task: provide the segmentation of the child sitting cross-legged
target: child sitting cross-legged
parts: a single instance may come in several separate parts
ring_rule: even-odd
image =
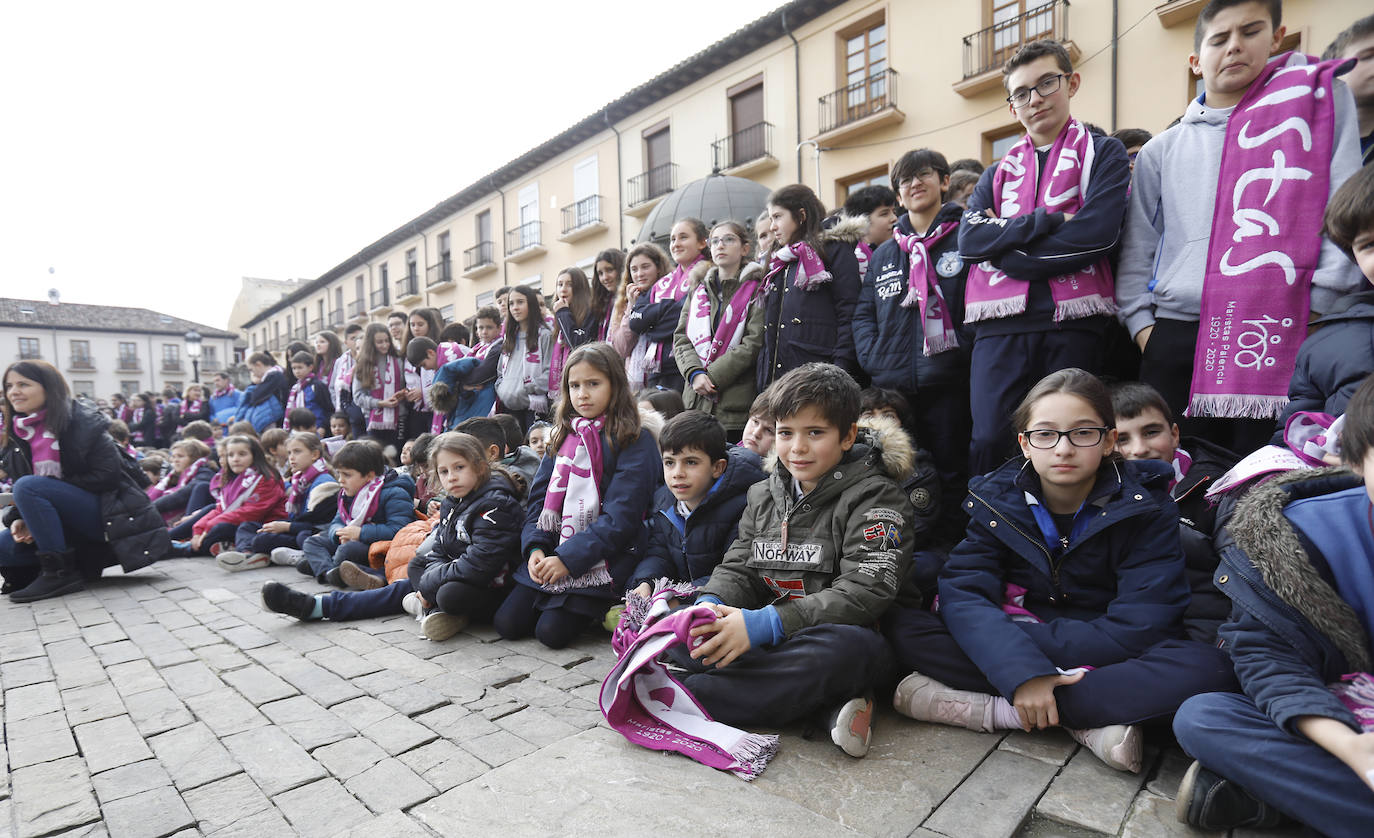
[[[696,410],[688,410],[665,423],[659,435],[664,481],[654,496],[654,512],[648,523],[648,547],[627,583],[646,598],[652,594],[653,583],[661,578],[704,584],[736,537],[739,519],[744,510],[749,487],[765,478],[756,456],[740,446],[728,446],[724,428],[714,417]]]
[[[273,564],[294,566],[303,555],[301,547],[306,539],[328,524],[334,516],[339,485],[332,474],[325,455],[323,443],[315,433],[301,432],[293,435],[286,444],[290,473],[286,481],[286,502],[284,518],[265,522],[247,521],[239,525],[235,532],[233,550],[222,551],[215,559],[222,569],[233,572],[263,567]]]
[[[684,645],[668,653],[690,672],[681,682],[713,719],[732,726],[777,725],[806,720],[828,711],[830,737],[847,753],[858,758],[867,752],[871,734],[872,690],[888,669],[889,650],[874,624],[899,597],[915,605],[914,588],[906,588],[913,537],[899,480],[905,477],[888,458],[878,435],[858,430],[860,387],[838,366],[810,362],[782,376],[770,389],[770,409],[775,418],[776,465],[770,477],[750,487],[737,538],[700,591],[696,604],[710,604],[718,619],[691,631],[704,641],[689,653]]]
[[[213,502],[208,506],[184,517],[168,531],[176,546],[179,539],[190,539],[179,547],[184,555],[217,555],[220,551],[231,547],[238,525],[247,521],[273,520],[281,515],[285,498],[284,488],[278,472],[268,463],[266,454],[255,437],[235,435],[224,441],[223,468],[211,481],[210,491]]]
[[[413,505],[415,487],[411,478],[387,467],[380,446],[370,441],[347,442],[333,459],[335,474],[341,488],[337,496],[337,514],[324,532],[309,536],[303,546],[303,556],[295,567],[304,574],[315,576],[318,582],[344,587],[338,566],[345,560],[366,566],[369,545],[376,541],[390,540],[406,524],[414,520]]]
[[[885,626],[903,668],[917,670],[898,683],[893,707],[911,718],[983,731],[1063,727],[1109,766],[1139,773],[1143,754],[1139,722],[1170,715],[1192,694],[1236,688],[1227,654],[1214,646],[1185,639],[1182,620],[1189,598],[1175,504],[1166,491],[1173,467],[1153,460],[1121,463],[1114,451],[1117,433],[1110,395],[1095,375],[1072,367],[1048,375],[1032,388],[1012,417],[1023,457],[971,481],[964,507],[970,518],[966,538],[951,552],[939,575],[938,613],[903,609]]]

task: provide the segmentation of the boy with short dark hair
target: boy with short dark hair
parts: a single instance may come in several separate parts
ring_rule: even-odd
[[[859,263],[860,281],[866,275],[874,250],[892,237],[892,232],[897,220],[898,197],[893,190],[881,185],[873,185],[853,191],[847,198],[843,208],[843,214],[855,219],[865,219],[868,227],[856,243],[855,255]]]
[[[1179,428],[1165,400],[1152,386],[1138,382],[1127,382],[1111,388],[1117,435],[1116,451],[1128,460],[1153,459],[1172,464],[1175,476],[1168,491],[1178,506],[1180,517],[1180,537],[1184,550],[1191,600],[1184,614],[1184,625],[1190,639],[1210,644],[1215,642],[1217,630],[1229,613],[1229,601],[1211,583],[1219,558],[1213,540],[1219,528],[1219,508],[1206,497],[1207,490],[1237,463],[1239,456],[1202,438],[1180,438]]]
[[[338,513],[325,532],[308,537],[302,549],[305,555],[296,568],[324,584],[345,587],[337,567],[344,561],[351,561],[361,566],[368,566],[368,546],[374,542],[390,540],[404,525],[414,520],[415,485],[411,478],[387,467],[380,447],[369,441],[353,441],[345,444],[334,457],[332,464],[340,486]]]
[[[280,474],[285,475],[287,468],[287,457],[286,444],[290,434],[282,428],[272,427],[263,432],[259,440],[270,464],[276,468]]]
[[[1374,534],[1368,524],[1374,509],[1374,379],[1367,379],[1350,399],[1342,435],[1342,461],[1351,469],[1297,469],[1250,490],[1223,533],[1222,561],[1214,581],[1233,603],[1232,617],[1220,630],[1221,641],[1231,656],[1243,694],[1209,693],[1187,699],[1174,717],[1174,730],[1185,751],[1197,760],[1184,775],[1176,799],[1178,820],[1210,830],[1274,826],[1287,814],[1325,836],[1366,836],[1374,819],[1374,663],[1370,658],[1374,642]]]
[[[420,377],[421,400],[415,407],[421,413],[432,414],[430,426],[426,430],[435,434],[443,432],[447,423],[447,411],[437,408],[431,398],[431,388],[436,380],[438,371],[450,362],[469,357],[468,348],[456,342],[437,342],[427,337],[411,338],[406,347],[406,357],[410,364],[417,369]]]
[[[1198,16],[1190,65],[1206,92],[1190,105],[1179,123],[1147,142],[1137,157],[1118,271],[1120,318],[1143,353],[1139,378],[1159,390],[1187,433],[1205,437],[1234,451],[1251,451],[1266,443],[1287,399],[1288,382],[1311,315],[1330,311],[1337,300],[1360,287],[1360,276],[1333,244],[1320,239],[1321,213],[1332,193],[1361,166],[1353,100],[1336,76],[1336,63],[1311,64],[1308,57],[1294,52],[1270,58],[1284,38],[1279,0],[1212,0]]]
[[[290,360],[290,367],[295,380],[288,393],[285,408],[286,415],[282,426],[290,431],[301,430],[313,431],[326,426],[332,407],[328,384],[315,374],[314,356],[307,352],[297,352]],[[311,418],[301,423],[291,417],[298,410],[305,410],[311,414]]]
[[[316,433],[318,428],[316,424],[317,418],[312,409],[299,407],[289,410],[286,420],[290,433],[307,432]]]
[[[830,708],[831,739],[853,757],[866,754],[871,733],[872,686],[887,673],[889,654],[883,637],[872,627],[903,590],[910,562],[912,531],[902,511],[905,500],[896,482],[906,476],[886,457],[881,438],[858,430],[859,387],[847,373],[832,364],[810,363],[788,372],[773,385],[770,400],[776,424],[777,468],[769,478],[750,487],[737,538],[700,592],[697,604],[710,603],[718,619],[691,632],[703,641],[687,655],[684,646],[675,647],[676,658],[692,672],[681,682],[714,719],[733,726],[789,724]]]
[[[1329,241],[1357,265],[1365,280],[1359,290],[1335,302],[1326,315],[1312,323],[1310,333],[1298,353],[1294,371],[1288,386],[1288,400],[1271,441],[1280,445],[1287,422],[1296,412],[1309,411],[1337,416],[1344,413],[1350,397],[1366,376],[1374,371],[1374,259],[1374,167],[1364,166],[1338,189],[1327,205],[1324,221],[1324,230]]]
[[[647,598],[652,592],[653,584],[660,578],[703,585],[736,538],[739,520],[744,510],[749,487],[766,477],[749,450],[727,445],[725,430],[712,415],[689,409],[667,421],[657,436],[663,462],[664,485],[656,489],[653,514],[648,523],[648,546],[626,585]]]
[[[213,438],[213,429],[209,422],[202,420],[197,420],[189,423],[182,429],[182,438],[187,439],[195,439],[203,442],[207,442]]]
[[[1028,132],[997,165],[984,172],[964,212],[958,234],[960,257],[970,263],[963,300],[964,323],[972,325],[973,341],[968,380],[971,412],[970,475],[991,472],[1013,454],[1016,435],[1010,424],[1011,413],[1033,384],[1052,372],[1073,366],[1096,373],[1103,365],[1105,328],[1115,311],[1115,290],[1110,256],[1119,239],[1130,177],[1129,161],[1119,140],[1093,133],[1070,113],[1070,102],[1082,83],[1065,48],[1056,41],[1040,40],[1022,46],[1002,69],[1010,112]],[[932,451],[944,447],[931,440]]]
[[[772,451],[774,442],[773,419],[769,402],[770,387],[756,396],[750,408],[749,415],[738,446],[750,451],[759,458],[758,463]]]
[[[1338,35],[1322,54],[1323,60],[1356,58],[1359,62],[1346,75],[1343,80],[1352,92],[1356,107],[1362,154],[1363,165],[1367,166],[1374,161],[1374,14],[1360,19]]]

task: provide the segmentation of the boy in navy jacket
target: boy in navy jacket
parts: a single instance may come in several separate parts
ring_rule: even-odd
[[[368,546],[374,542],[391,540],[405,524],[415,520],[414,507],[415,484],[410,477],[387,468],[380,448],[370,441],[354,441],[345,444],[334,458],[333,464],[340,487],[337,514],[324,532],[308,537],[303,546],[304,556],[296,566],[303,573],[315,576],[319,582],[344,587],[338,568],[346,559],[362,566],[368,566]]]
[[[1125,213],[1131,166],[1120,141],[1100,134],[1090,134],[1070,113],[1070,98],[1079,90],[1080,80],[1063,45],[1043,39],[1023,46],[1002,69],[1011,112],[1028,131],[999,164],[984,171],[963,215],[958,240],[961,259],[972,264],[965,287],[965,321],[975,324],[970,377],[971,436],[970,475],[989,473],[1014,453],[1015,432],[1008,421],[1015,407],[1036,381],[1057,370],[1074,366],[1094,373],[1101,368],[1105,329],[1115,309],[1109,257],[1117,244]]]
[[[1176,802],[1178,819],[1206,829],[1274,826],[1285,813],[1327,836],[1366,836],[1374,819],[1374,686],[1370,679],[1374,641],[1374,533],[1368,522],[1374,513],[1374,382],[1367,378],[1349,402],[1342,439],[1342,459],[1356,474],[1340,469],[1296,470],[1251,490],[1239,504],[1222,542],[1222,560],[1214,582],[1233,602],[1232,618],[1220,630],[1244,694],[1213,693],[1195,696],[1181,706],[1173,724],[1179,742],[1196,760],[1181,782]],[[1363,677],[1364,701],[1340,692]]]
[[[665,485],[656,490],[655,511],[648,523],[648,547],[627,583],[644,597],[651,595],[653,583],[660,578],[704,584],[736,536],[739,520],[746,504],[748,488],[765,477],[756,457],[746,449],[728,446],[724,429],[713,416],[690,409],[666,422],[659,435]]]

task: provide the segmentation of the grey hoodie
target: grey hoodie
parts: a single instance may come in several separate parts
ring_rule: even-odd
[[[1222,145],[1231,109],[1208,108],[1200,98],[1191,102],[1180,123],[1150,140],[1136,158],[1116,282],[1120,316],[1132,337],[1161,318],[1195,322],[1199,320],[1203,280],[1213,216]],[[1336,79],[1333,146],[1329,189],[1332,193],[1361,166],[1360,140],[1352,95],[1344,83]],[[1315,313],[1328,311],[1337,299],[1360,289],[1364,283],[1358,268],[1328,240],[1323,239],[1319,263],[1311,278],[1311,310]]]

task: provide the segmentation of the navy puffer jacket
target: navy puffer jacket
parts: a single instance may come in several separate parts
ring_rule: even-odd
[[[1333,311],[1315,321],[1312,332],[1300,347],[1288,391],[1289,402],[1282,413],[1272,442],[1282,445],[1282,433],[1288,419],[1299,411],[1313,411],[1338,416],[1345,412],[1347,403],[1365,377],[1374,371],[1374,289],[1344,297],[1335,304]]]
[[[509,478],[500,472],[493,472],[485,483],[461,499],[445,498],[433,533],[434,547],[425,554],[418,553],[410,560],[408,572],[411,585],[429,602],[436,602],[438,589],[448,582],[459,581],[479,588],[502,587],[508,583],[510,571],[520,562],[520,526],[524,516],[519,490]]]

